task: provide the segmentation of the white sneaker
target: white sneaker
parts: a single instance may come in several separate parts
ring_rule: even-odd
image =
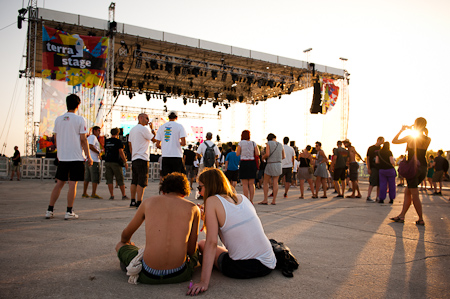
[[[71,213],[67,212],[66,212],[65,216],[65,220],[74,219],[78,219],[78,215],[76,214],[72,211]]]
[[[53,211],[46,211],[45,218],[48,219],[55,217],[53,215]]]

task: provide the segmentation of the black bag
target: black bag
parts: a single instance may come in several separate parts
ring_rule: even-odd
[[[292,253],[288,247],[282,242],[278,242],[273,239],[269,239],[270,243],[271,241],[272,248],[277,260],[276,269],[281,269],[284,276],[289,277],[293,277],[293,272],[300,266],[296,258]]]
[[[207,144],[206,141],[204,142],[207,148],[206,148],[204,156],[204,162],[203,160],[204,167],[213,167],[216,159],[215,151],[214,150],[215,144],[214,144],[211,146],[208,145],[208,142]]]

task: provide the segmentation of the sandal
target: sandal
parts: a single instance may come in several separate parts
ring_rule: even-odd
[[[318,196],[312,196],[313,200],[314,199],[318,198]]]
[[[258,202],[258,205],[268,205],[268,203],[266,202]]]
[[[425,226],[425,222],[423,220],[419,220],[415,222],[417,226],[418,225]]]
[[[327,196],[321,196],[321,198],[327,198]]]
[[[404,218],[402,218],[398,216],[394,217],[389,219],[393,221],[395,222],[402,223],[404,223]]]
[[[299,199],[304,199],[304,196],[300,196]]]

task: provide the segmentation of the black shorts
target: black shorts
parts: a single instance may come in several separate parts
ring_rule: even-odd
[[[163,177],[170,173],[175,172],[186,174],[186,171],[183,163],[182,158],[172,157],[163,157],[162,160],[162,165],[161,176]]]
[[[239,174],[239,170],[227,170],[225,174],[228,179],[230,182],[235,181],[237,182],[238,180]]]
[[[292,179],[292,167],[288,168],[282,168],[282,173],[280,177],[280,179],[284,176],[285,176],[285,180],[287,183],[291,183]]]
[[[342,182],[343,181],[346,179],[346,169],[344,168],[336,168],[334,169],[333,180],[335,181],[339,181],[339,178]]]
[[[229,256],[228,252],[224,252],[219,255],[218,262],[219,269],[223,275],[233,278],[242,279],[246,279],[260,277],[268,275],[273,270],[263,265],[258,259],[240,260],[232,260]]]
[[[132,180],[131,184],[134,185],[138,185],[144,188],[148,185],[149,171],[149,162],[141,159],[135,159],[137,160],[132,161]]]
[[[55,178],[62,181],[84,181],[84,161],[59,161],[59,162],[56,173]]]
[[[417,174],[411,179],[407,180],[407,186],[409,189],[414,188],[418,188],[418,187],[423,180],[425,179],[427,172],[427,166],[425,165],[420,165],[417,171]]]
[[[195,168],[193,165],[185,165],[186,175],[189,179],[192,179],[196,177],[196,173]]]

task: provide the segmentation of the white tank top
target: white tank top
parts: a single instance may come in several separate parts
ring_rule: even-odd
[[[241,260],[256,259],[270,269],[274,269],[276,265],[276,259],[270,242],[265,234],[260,220],[253,205],[243,194],[242,196],[242,202],[237,205],[228,201],[219,195],[216,195],[221,202],[224,208],[226,217],[224,225],[219,229],[219,235],[228,252],[231,259],[236,260]]]

